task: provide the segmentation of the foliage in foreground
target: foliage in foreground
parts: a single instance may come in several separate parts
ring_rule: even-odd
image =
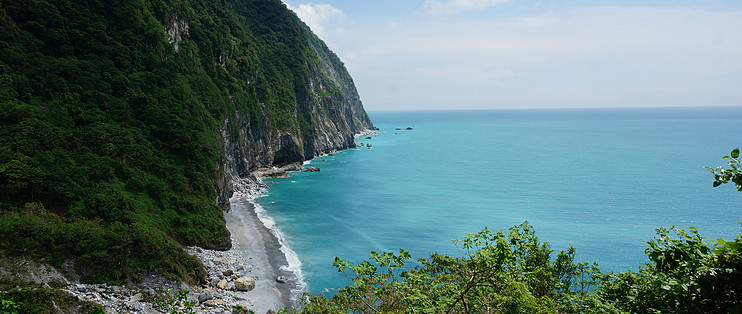
[[[722,166],[718,166],[714,168],[708,167],[703,167],[714,174],[714,179],[713,186],[716,187],[729,182],[733,182],[738,191],[742,191],[742,175],[739,158],[740,152],[740,148],[736,148],[729,153],[721,159],[728,160],[728,164],[729,168],[725,168]]]
[[[338,293],[330,299],[324,296],[310,296],[301,313],[619,313],[625,312],[644,313],[674,312],[681,313],[742,312],[742,234],[733,241],[705,241],[694,227],[689,233],[672,227],[676,237],[671,237],[669,231],[661,228],[646,250],[650,261],[637,272],[601,273],[597,264],[574,263],[575,250],[571,247],[554,255],[548,243],[540,243],[532,227],[526,222],[505,232],[486,229],[454,242],[460,244],[465,254],[461,258],[433,253],[427,258],[420,258],[416,267],[404,267],[410,258],[409,252],[401,249],[398,254],[371,252],[371,259],[357,265],[337,258],[334,265],[353,280],[352,284],[340,289]]]
[[[321,312],[384,313],[394,312],[407,313],[492,313],[515,312],[543,313],[560,312],[615,312],[613,306],[601,299],[594,289],[600,282],[601,274],[596,264],[574,263],[575,251],[572,247],[553,256],[549,244],[539,242],[532,227],[526,222],[505,232],[486,229],[456,241],[465,253],[463,257],[454,257],[433,253],[427,258],[419,258],[416,268],[404,267],[410,256],[407,251],[400,250],[399,254],[371,252],[371,260],[356,265],[336,258],[334,265],[353,279],[353,284],[341,289],[331,300],[321,297],[311,297],[303,313]]]
[[[669,230],[662,228],[658,229],[656,238],[650,241],[646,252],[651,263],[646,264],[637,272],[625,272],[609,274],[608,280],[600,291],[605,298],[614,301],[617,306],[627,311],[639,313],[661,312],[708,313],[742,313],[742,233],[733,241],[718,240],[714,241],[705,241],[696,228],[690,227],[690,232],[675,228]],[[675,237],[671,237],[670,230],[675,233]]]

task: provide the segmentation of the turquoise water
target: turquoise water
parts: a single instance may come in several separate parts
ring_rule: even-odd
[[[274,219],[285,235],[287,243],[301,258],[303,275],[310,291],[316,293],[348,284],[348,280],[331,265],[336,256],[356,262],[367,259],[370,251],[396,251],[400,248],[409,249],[414,256],[424,256],[431,251],[459,255],[451,240],[483,229],[506,229],[526,220],[533,225],[540,239],[551,243],[555,251],[574,245],[579,261],[596,261],[607,271],[631,269],[645,263],[644,247],[657,227],[696,227],[708,238],[733,238],[739,234],[742,217],[742,193],[727,185],[712,189],[712,175],[701,167],[723,165],[721,157],[742,144],[737,128],[742,122],[742,108],[603,109],[397,112],[371,112],[370,117],[382,133],[369,139],[359,138],[356,142],[371,143],[375,148],[351,149],[313,160],[312,165],[322,169],[316,173],[293,172],[291,178],[265,181],[272,186],[258,202]],[[408,127],[414,130],[394,130]]]

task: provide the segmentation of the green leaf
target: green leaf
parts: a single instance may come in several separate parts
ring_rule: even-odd
[[[738,158],[740,153],[740,149],[738,148],[737,148],[733,150],[730,155],[731,155],[732,158]]]

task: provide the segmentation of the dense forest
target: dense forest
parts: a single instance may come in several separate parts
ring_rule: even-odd
[[[75,273],[84,281],[119,283],[139,279],[150,271],[192,283],[203,281],[206,275],[200,262],[182,251],[182,245],[222,249],[230,246],[229,233],[224,224],[222,209],[231,192],[230,175],[245,175],[256,167],[300,161],[326,150],[343,148],[352,143],[353,132],[371,125],[355,93],[352,81],[338,58],[279,0],[154,0],[150,1],[54,0],[1,0],[0,5],[0,253],[33,258]],[[343,134],[337,145],[320,147],[315,139],[319,133]],[[226,162],[227,143],[244,145],[231,149],[242,154],[237,163]],[[250,156],[254,151],[270,151],[257,157]]]

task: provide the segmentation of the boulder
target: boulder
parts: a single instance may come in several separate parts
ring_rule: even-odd
[[[413,130],[413,128],[411,127],[407,127],[406,130]]]
[[[225,279],[218,281],[217,288],[219,288],[225,290],[229,289],[228,288],[228,284],[227,280],[223,280]]]
[[[277,282],[280,283],[287,283],[288,279],[286,276],[278,276],[276,279]]]
[[[367,147],[371,147],[374,146],[370,143],[367,143],[366,146]]]
[[[225,276],[230,276],[234,274],[235,273],[231,270],[227,270],[221,273]]]
[[[214,250],[221,251],[227,251],[231,249],[232,248],[232,244],[230,240],[229,242],[223,243],[214,247]]]
[[[255,281],[253,278],[247,277],[241,277],[235,281],[235,288],[240,291],[251,291],[255,286]]]
[[[227,259],[223,256],[220,255],[212,259],[212,262],[216,265],[223,265],[228,263]]]
[[[144,297],[142,293],[138,293],[130,297],[130,301],[143,301],[144,299]]]
[[[198,295],[198,299],[199,303],[203,303],[208,300],[210,300],[214,298],[214,297],[210,290],[209,292],[208,290]]]

